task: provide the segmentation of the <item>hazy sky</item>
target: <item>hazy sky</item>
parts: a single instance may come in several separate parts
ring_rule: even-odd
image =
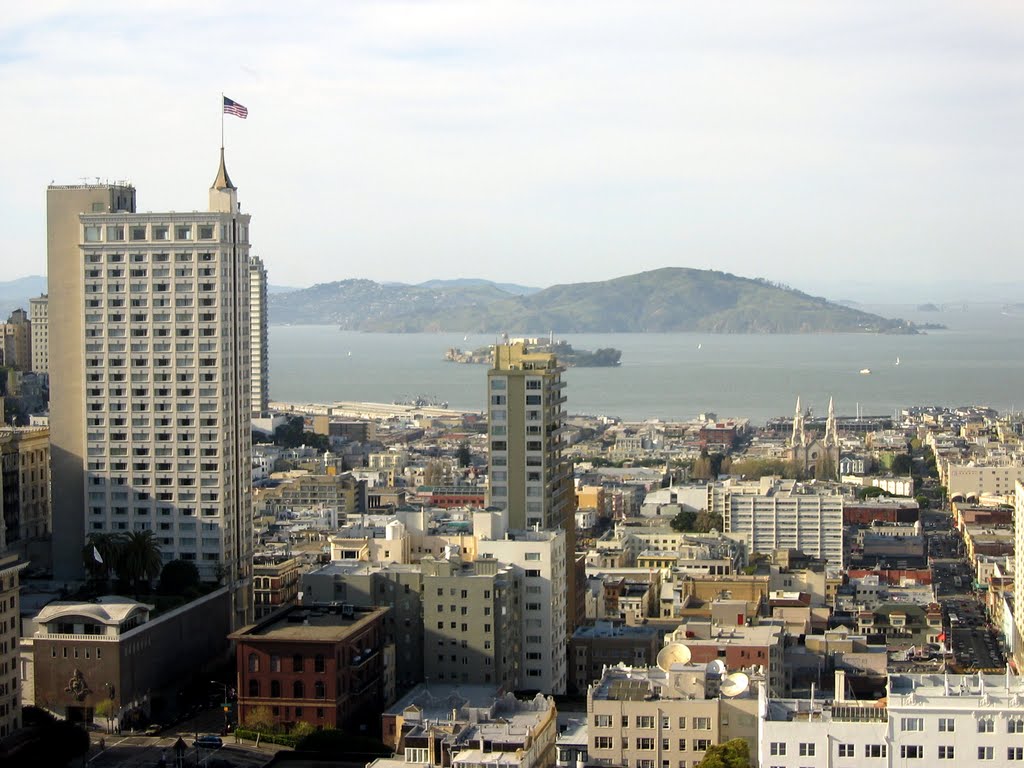
[[[133,181],[140,211],[203,209],[217,167],[221,91],[249,108],[249,120],[225,117],[228,166],[244,209],[253,215],[252,240],[276,284],[303,285],[351,277],[408,281],[469,276],[537,285],[600,279],[666,266],[713,268],[817,291],[845,280],[891,286],[921,281],[1024,280],[1024,5],[1017,1],[666,2],[636,0],[409,2],[47,2],[7,3],[0,17],[2,279],[45,271],[45,185],[100,179]]]

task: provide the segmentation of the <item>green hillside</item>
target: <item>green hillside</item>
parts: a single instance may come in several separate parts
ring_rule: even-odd
[[[380,284],[367,280],[347,280],[270,296],[270,318],[273,323],[333,324],[347,330],[395,332],[446,331],[468,333],[510,333],[541,334],[551,330],[561,333],[703,331],[720,333],[917,332],[911,323],[888,319],[770,283],[713,271],[678,268],[666,268],[605,281],[558,285],[527,295],[512,294],[493,284],[468,282],[451,285],[434,282],[419,286]]]

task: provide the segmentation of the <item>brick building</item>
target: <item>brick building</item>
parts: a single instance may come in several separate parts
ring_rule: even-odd
[[[384,704],[394,697],[393,663],[385,664],[384,658],[390,646],[385,647],[384,617],[388,608],[361,608],[339,603],[322,610],[297,606],[274,614],[229,636],[236,644],[238,679],[238,721],[244,724],[256,707],[268,707],[274,720],[288,728],[303,720],[318,728],[337,728],[352,725],[377,725],[377,715]]]

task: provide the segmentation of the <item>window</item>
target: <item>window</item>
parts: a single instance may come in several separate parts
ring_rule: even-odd
[[[99,242],[101,239],[101,226],[85,226],[84,231],[84,238],[86,242]]]
[[[815,756],[815,743],[799,743],[799,754],[801,757],[808,756]]]
[[[293,698],[298,699],[304,698],[304,683],[300,680],[293,683]]]
[[[314,661],[314,672],[321,673],[325,671],[325,658],[323,654],[316,654]]]
[[[710,717],[693,717],[693,729],[698,730],[711,730],[712,726]]]
[[[923,756],[923,747],[919,745],[901,745],[901,758],[906,759],[921,759]]]
[[[259,672],[260,667],[259,662],[259,656],[255,653],[250,653],[248,656],[248,667],[250,672]]]
[[[270,684],[270,696],[273,698],[280,698],[281,694],[280,682],[277,680],[272,680]]]
[[[636,727],[641,728],[655,728],[655,718],[651,715],[636,716]]]
[[[693,742],[693,751],[702,752],[707,751],[711,744],[711,739],[694,739]]]
[[[883,758],[887,757],[887,745],[883,744],[869,744],[865,746],[865,757],[872,758]]]
[[[993,760],[994,748],[991,746],[981,746],[977,748],[977,752],[978,760]]]
[[[954,746],[938,746],[938,759],[954,759]]]
[[[903,717],[901,720],[901,731],[923,731],[923,718]]]
[[[650,737],[636,738],[636,750],[653,751],[655,747],[655,739]]]
[[[838,757],[855,757],[853,744],[846,744],[842,743],[838,745]]]
[[[1024,719],[1020,718],[1010,718],[1007,723],[1007,732],[1013,734],[1020,734],[1024,733]]]
[[[293,672],[297,672],[299,673],[303,672],[303,656],[300,654],[293,654]]]
[[[1010,761],[1024,761],[1024,747],[1007,747],[1007,759]]]
[[[977,733],[994,733],[994,720],[990,718],[982,718],[977,721]]]
[[[954,732],[955,728],[955,722],[953,718],[938,718],[938,728],[939,732]]]
[[[782,756],[786,755],[786,743],[782,742],[770,742],[770,755],[775,756]]]
[[[281,663],[280,656],[273,653],[270,657],[270,671],[275,672],[281,672]]]
[[[314,697],[317,699],[325,699],[325,685],[323,681],[317,680],[314,684]]]
[[[597,736],[595,739],[595,749],[613,749],[613,738],[609,736]]]
[[[260,697],[260,681],[252,678],[249,682],[249,697]]]

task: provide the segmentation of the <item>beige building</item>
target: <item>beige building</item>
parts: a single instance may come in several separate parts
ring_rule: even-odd
[[[30,306],[29,315],[31,330],[31,342],[32,370],[37,373],[48,373],[49,346],[48,305],[48,297],[45,293],[40,296],[30,299]]]
[[[334,525],[344,524],[347,516],[361,513],[364,508],[364,485],[348,473],[337,475],[313,475],[307,474],[289,478],[272,488],[259,489],[256,493],[255,505],[258,510],[264,513],[274,514],[285,511],[297,511],[309,509],[322,509],[337,515]]]
[[[51,529],[50,486],[50,450],[49,427],[20,427],[0,430],[0,487],[2,491],[3,524],[0,528],[0,552],[25,547],[30,539],[46,536]]]
[[[51,412],[54,490],[54,561],[58,579],[80,575],[82,539],[86,534],[153,530],[165,560],[180,559],[194,562],[205,580],[224,578],[232,586],[233,622],[237,627],[251,619],[252,533],[251,481],[249,215],[239,213],[237,192],[226,171],[222,149],[218,173],[209,193],[208,212],[136,214],[134,188],[108,185],[52,186],[48,189],[48,271],[51,281]]]
[[[21,727],[21,691],[18,671],[19,667],[19,630],[20,626],[19,605],[19,573],[29,564],[12,554],[0,554],[0,740]],[[0,546],[0,553],[4,550]]]
[[[496,683],[506,690],[537,687],[522,679],[519,654],[521,623],[520,577],[510,568],[491,557],[484,556],[471,563],[464,563],[457,558],[436,560],[428,556],[421,561],[423,583],[424,682],[485,684]]]
[[[24,372],[32,370],[31,324],[27,313],[22,309],[16,309],[9,317],[6,323],[0,325],[0,335],[2,358],[3,365],[18,371]]]
[[[265,555],[254,556],[254,605],[255,619],[259,620],[283,607],[297,602],[301,570],[298,558],[285,555]]]
[[[253,418],[262,418],[269,415],[269,357],[267,285],[267,273],[261,258],[253,256],[249,260],[250,355],[251,365],[251,406]]]
[[[589,764],[601,766],[627,766],[631,768],[690,768],[698,764],[710,746],[735,738],[745,738],[750,744],[752,753],[757,751],[757,695],[739,684],[725,690],[738,693],[731,698],[721,695],[723,676],[708,670],[708,664],[667,664],[668,671],[657,667],[638,668],[621,665],[607,668],[599,682],[589,688],[587,699]],[[734,679],[741,682],[746,676]]]

